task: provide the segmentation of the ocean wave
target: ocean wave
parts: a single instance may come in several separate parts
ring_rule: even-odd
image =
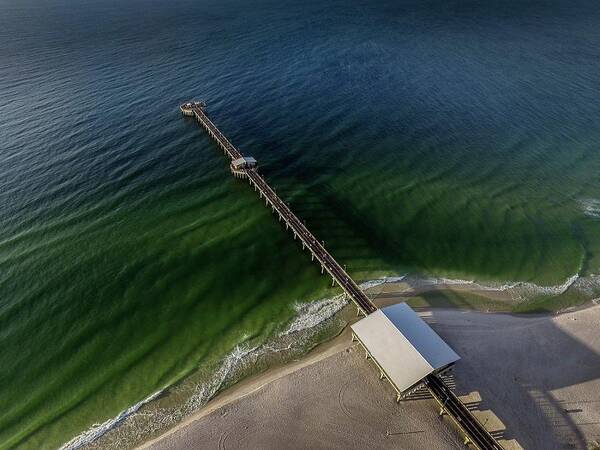
[[[348,302],[343,294],[313,302],[299,303],[294,306],[296,313],[295,317],[285,330],[281,332],[279,336],[286,336],[293,333],[315,327],[332,316],[343,308]]]
[[[600,276],[597,280],[591,281],[593,276],[581,277],[577,272],[560,284],[545,286],[530,282],[516,281],[512,282],[500,283],[489,282],[487,283],[470,280],[441,278],[427,278],[423,279],[423,283],[439,286],[469,286],[470,289],[484,291],[492,291],[505,292],[512,296],[515,300],[525,300],[534,296],[541,295],[558,295],[562,294],[572,287],[579,287],[596,283],[600,284]]]
[[[600,199],[587,198],[579,200],[579,202],[583,210],[584,214],[591,218],[600,219]]]
[[[194,394],[189,398],[184,407],[186,414],[193,412],[203,406],[218,393],[231,375],[242,366],[248,363],[249,356],[255,358],[265,351],[264,346],[256,346],[252,347],[246,344],[240,344],[235,347],[233,351],[226,356],[218,369],[209,381],[197,385]]]
[[[574,287],[585,295],[589,297],[593,297],[600,294],[600,274],[590,274],[583,277],[578,278],[573,284]]]
[[[407,275],[405,274],[399,276],[389,277],[385,277],[366,281],[360,284],[359,287],[364,290],[370,289],[377,286],[388,283],[395,283],[404,280]]]
[[[119,425],[129,417],[137,412],[141,407],[157,398],[163,393],[164,389],[163,388],[123,411],[113,418],[106,421],[100,424],[95,424],[87,430],[61,446],[59,450],[75,450],[93,442],[112,429],[113,429]]]
[[[296,316],[284,331],[280,333],[280,336],[286,336],[293,333],[315,327],[326,320],[330,318],[344,307],[348,303],[348,299],[343,293],[330,298],[325,298],[317,301],[298,303],[294,305],[296,312]],[[400,282],[404,279],[406,275],[394,277],[385,277],[366,281],[358,285],[364,291],[388,283]]]

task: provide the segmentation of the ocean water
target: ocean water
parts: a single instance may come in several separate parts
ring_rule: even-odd
[[[358,281],[402,274],[436,280],[464,280],[492,289],[511,289],[518,309],[549,310],[600,298],[600,11],[595,0],[398,1],[178,0],[0,0],[0,406],[0,448],[77,448],[86,444],[124,448],[159,430],[203,404],[217,390],[240,377],[267,354],[300,352],[340,326],[320,327],[344,302],[246,184],[230,176],[225,158],[193,120],[181,118],[177,105],[190,99],[205,99],[212,119],[242,151],[258,158],[263,174]]]

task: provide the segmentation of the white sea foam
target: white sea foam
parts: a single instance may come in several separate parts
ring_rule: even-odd
[[[583,210],[584,214],[588,216],[593,218],[600,219],[600,199],[587,198],[579,200],[579,202]]]
[[[248,357],[253,356],[255,357],[264,351],[261,346],[250,347],[244,343],[235,347],[233,351],[224,359],[221,365],[209,381],[197,385],[194,394],[189,398],[184,407],[186,413],[190,413],[204,405],[219,392],[230,376],[239,368],[248,362]]]
[[[359,287],[364,290],[370,289],[379,285],[387,283],[392,283],[399,282],[405,279],[406,275],[407,274],[399,276],[391,277],[385,277],[366,281],[360,284]]]
[[[315,327],[324,321],[331,317],[345,306],[347,302],[343,295],[338,295],[333,297],[320,300],[315,302],[299,303],[294,306],[297,313],[294,319],[284,331],[279,336],[285,336],[300,331]]]
[[[585,295],[589,297],[595,296],[600,293],[600,275],[596,274],[591,274],[584,277],[581,277],[574,282],[572,285]]]
[[[312,302],[298,303],[295,305],[296,315],[294,319],[279,336],[285,336],[300,331],[315,327],[331,317],[340,310],[348,303],[348,299],[342,294]],[[405,275],[398,277],[387,277],[365,281],[358,286],[363,290],[367,290],[386,283],[398,282],[404,279]]]
[[[574,274],[562,283],[555,285],[545,286],[530,282],[521,282],[517,281],[499,284],[500,283],[484,283],[471,280],[440,278],[428,278],[423,281],[433,285],[464,285],[476,290],[509,292],[516,299],[525,299],[535,295],[559,295],[567,291],[571,286],[578,285],[580,280],[579,274]]]
[[[136,404],[121,412],[115,417],[100,424],[95,424],[87,430],[61,446],[59,450],[74,450],[82,447],[94,441],[107,432],[117,426],[133,414],[137,412],[143,405],[157,398],[162,394],[163,390],[159,390]]]
[[[453,279],[441,277],[437,278],[431,276],[430,278],[416,279],[417,284],[424,283],[430,285],[437,286],[441,285],[446,286],[468,286],[477,290],[500,291],[504,291],[513,288],[518,284],[517,282],[500,284],[491,282],[486,284],[478,282],[474,280],[457,279]]]

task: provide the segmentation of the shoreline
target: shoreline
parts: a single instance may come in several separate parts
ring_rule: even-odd
[[[130,414],[126,410],[106,422],[115,422],[99,435],[88,439],[85,435],[97,432],[91,428],[75,437],[61,448],[142,448],[192,420],[203,417],[228,402],[235,402],[238,398],[251,395],[254,391],[307,366],[304,361],[313,358],[315,363],[331,355],[324,353],[343,335],[349,324],[356,320],[354,306],[345,302],[340,295],[298,304],[299,315],[288,324],[289,329],[258,347],[251,348],[237,347],[232,354],[222,361],[222,365],[212,377],[202,381],[193,374],[168,387],[163,388],[153,401],[144,401]],[[361,286],[380,308],[399,302],[408,302],[418,313],[450,310],[454,311],[490,313],[515,317],[550,317],[591,307],[598,303],[597,299],[558,311],[548,311],[523,313],[511,311],[519,303],[512,294],[511,288],[516,284],[489,285],[467,280],[439,278],[423,278],[415,276],[405,275],[397,277],[385,277],[364,282]]]
[[[256,374],[252,375],[217,393],[206,405],[158,435],[154,436],[134,447],[138,449],[148,449],[159,443],[164,442],[183,430],[193,426],[217,411],[235,403],[243,403],[247,397],[257,395],[268,386],[330,358],[341,352],[349,350],[352,345],[349,324],[355,320],[350,319],[339,334],[324,342],[319,343],[305,354],[287,363],[276,365]],[[586,304],[555,312],[529,313],[525,314],[508,311],[491,311],[484,309],[462,308],[458,307],[448,308],[431,308],[420,306],[414,307],[420,314],[431,315],[437,315],[445,313],[468,313],[535,321],[540,319],[553,320],[558,317],[593,309],[600,310],[595,303],[590,301]],[[404,301],[411,303],[414,298],[424,293],[447,291],[472,292],[468,285],[458,285],[450,287],[446,285],[441,285],[431,289],[414,289],[410,292],[405,290],[398,292],[397,288],[401,281],[382,285],[382,290],[375,297],[375,303],[381,307]],[[337,316],[345,315],[347,317],[352,315],[353,305],[349,304],[335,314]],[[493,298],[495,303],[499,299],[503,303],[507,301],[506,297],[501,295]],[[496,294],[498,290],[490,292]],[[483,292],[489,294],[490,290]]]
[[[213,397],[206,405],[165,432],[139,445],[136,449],[146,449],[155,443],[169,436],[192,423],[231,403],[244,398],[260,390],[271,383],[295,372],[329,357],[348,348],[352,343],[350,337],[350,329],[347,325],[338,335],[327,341],[318,344],[305,355],[290,362],[269,368],[260,373],[252,375],[225,389]]]

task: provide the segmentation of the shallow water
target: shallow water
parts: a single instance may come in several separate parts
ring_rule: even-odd
[[[280,335],[297,319],[297,303],[332,296],[319,272],[245,184],[230,177],[224,157],[192,120],[180,118],[178,104],[193,97],[207,100],[211,117],[241,150],[258,158],[265,176],[355,277],[364,281],[384,273],[473,280],[489,286],[518,286],[515,298],[526,305],[542,298],[545,309],[599,297],[600,212],[600,11],[594,1],[500,2],[329,1],[325,2],[174,0],[89,1],[83,5],[72,0],[0,0],[0,349],[0,418],[0,447],[53,448],[182,379],[203,370],[217,370],[239,345],[261,346]]]

